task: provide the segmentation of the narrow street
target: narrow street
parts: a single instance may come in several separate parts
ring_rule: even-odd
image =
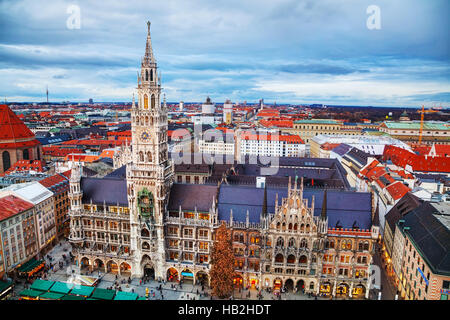
[[[375,254],[373,256],[373,263],[379,267],[380,268],[381,278],[381,284],[380,282],[382,295],[380,300],[394,300],[397,290],[393,281],[388,275],[386,270],[385,265],[382,261],[380,250],[377,250]],[[376,295],[375,299],[378,299],[378,290],[373,290],[376,291]]]

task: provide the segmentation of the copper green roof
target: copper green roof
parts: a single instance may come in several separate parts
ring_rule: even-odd
[[[388,128],[393,129],[416,130],[420,130],[420,121],[406,121],[400,122],[386,121],[382,123]],[[445,130],[450,131],[450,125],[444,122],[428,121],[424,121],[423,126],[423,130]]]

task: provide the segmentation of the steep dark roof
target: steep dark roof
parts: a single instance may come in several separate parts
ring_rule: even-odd
[[[178,211],[181,204],[182,210],[195,210],[196,207],[198,211],[207,212],[212,206],[214,197],[217,197],[217,186],[210,185],[188,184],[173,184],[170,193],[168,209],[172,211]]]
[[[124,165],[111,172],[107,175],[106,174],[105,178],[114,178],[125,179],[126,177],[126,165]]]
[[[373,155],[369,154],[354,147],[349,151],[348,151],[344,157],[342,158],[344,158],[359,166],[360,167],[367,165],[368,159],[369,157],[373,157]]]
[[[399,200],[391,209],[385,216],[385,221],[389,226],[392,232],[394,232],[396,223],[412,210],[418,207],[421,203],[420,199],[409,192]]]
[[[425,202],[404,217],[403,231],[411,240],[416,248],[427,262],[434,273],[450,276],[450,231],[448,227],[441,222],[442,214],[430,202]],[[446,218],[450,220],[450,215],[447,211]],[[405,230],[405,226],[410,228]]]
[[[352,148],[351,146],[344,143],[342,143],[333,149],[331,151],[337,154],[342,157],[343,156]]]
[[[357,226],[361,229],[370,229],[371,225],[371,214],[372,210],[370,193],[360,193],[344,191],[327,190],[327,214],[330,228],[339,225],[345,228],[352,228],[355,221]],[[233,220],[238,221],[245,222],[247,209],[249,213],[250,222],[254,222],[259,223],[261,214],[264,195],[264,189],[251,186],[221,185],[219,193],[219,201],[218,206],[219,216],[219,220],[229,220],[231,208],[233,211]],[[277,192],[280,206],[283,197],[287,197],[287,188],[275,188],[267,187],[267,210],[271,215],[275,210],[275,201]],[[304,197],[310,205],[313,194],[315,197],[315,206],[314,215],[318,217],[321,213],[324,193],[324,190],[304,189]]]
[[[91,199],[93,204],[101,204],[105,201],[106,205],[116,205],[118,202],[120,206],[128,206],[127,193],[127,185],[125,179],[107,178],[89,178],[81,177],[81,189],[83,192],[82,203],[90,203]]]

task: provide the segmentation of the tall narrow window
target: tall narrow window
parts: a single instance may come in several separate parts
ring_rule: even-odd
[[[151,98],[151,108],[154,109],[155,107],[155,95],[152,95]]]
[[[9,169],[11,165],[10,159],[10,155],[8,151],[4,151],[2,155],[3,167],[3,171],[5,171]]]
[[[23,151],[23,159],[25,160],[29,160],[29,151],[30,150],[26,149],[24,150]]]
[[[150,81],[153,81],[153,70],[150,70]]]
[[[145,93],[144,98],[144,109],[148,109],[148,97]]]
[[[148,71],[147,69],[145,72],[145,81],[148,81],[149,76]]]

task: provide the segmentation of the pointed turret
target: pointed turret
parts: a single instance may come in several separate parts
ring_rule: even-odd
[[[321,219],[326,219],[327,217],[327,190],[324,191],[324,195],[321,211]]]
[[[267,186],[265,183],[264,190],[264,194],[262,210],[261,214],[264,219],[267,215]]]

